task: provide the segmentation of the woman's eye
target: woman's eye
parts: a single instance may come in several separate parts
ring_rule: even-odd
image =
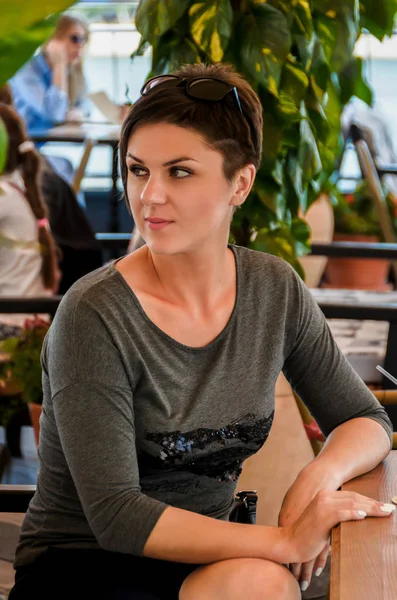
[[[129,171],[136,177],[140,177],[143,176],[147,174],[147,171],[141,167],[140,167],[136,165],[133,165],[129,167]]]
[[[178,178],[184,178],[188,177],[193,174],[192,173],[191,171],[185,168],[176,167],[172,167],[170,171],[170,175],[173,177]]]

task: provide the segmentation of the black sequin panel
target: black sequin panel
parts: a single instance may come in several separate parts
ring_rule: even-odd
[[[140,464],[147,475],[159,470],[183,470],[217,479],[219,481],[236,481],[241,473],[243,462],[250,456],[259,450],[268,437],[274,417],[274,411],[269,417],[256,420],[254,415],[250,414],[244,416],[239,421],[218,429],[201,428],[185,432],[178,431],[150,433],[146,434],[146,440],[156,445],[155,454],[144,452],[140,457]]]

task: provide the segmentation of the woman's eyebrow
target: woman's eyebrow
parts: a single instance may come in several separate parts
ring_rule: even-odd
[[[192,158],[184,156],[173,159],[163,164],[164,168],[165,167],[171,166],[180,162],[189,161],[191,161],[198,162],[198,161]],[[133,155],[128,151],[127,152],[127,157],[131,158],[132,159],[138,163],[142,165],[145,165],[144,161],[141,159]]]
[[[192,158],[184,156],[171,160],[163,164],[164,167],[171,166],[177,163],[187,161],[191,161],[198,162],[198,161]]]

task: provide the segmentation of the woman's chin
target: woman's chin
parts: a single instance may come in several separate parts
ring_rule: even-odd
[[[156,239],[150,239],[150,236],[147,236],[146,243],[148,248],[153,254],[165,256],[171,256],[185,251],[185,250],[180,243],[176,243],[175,239],[171,240],[167,240],[163,239],[162,240]]]

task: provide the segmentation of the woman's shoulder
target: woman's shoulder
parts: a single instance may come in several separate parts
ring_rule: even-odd
[[[239,265],[243,271],[247,271],[250,273],[255,273],[264,277],[274,277],[275,275],[289,279],[296,277],[296,271],[288,262],[280,257],[266,253],[266,252],[255,250],[240,246],[233,245],[232,248],[238,261]]]
[[[83,276],[74,283],[63,296],[59,308],[63,310],[72,308],[82,310],[88,310],[93,309],[98,312],[107,305],[111,304],[115,295],[120,296],[123,292],[123,286],[121,285],[119,276],[114,266],[113,261],[98,268]]]

